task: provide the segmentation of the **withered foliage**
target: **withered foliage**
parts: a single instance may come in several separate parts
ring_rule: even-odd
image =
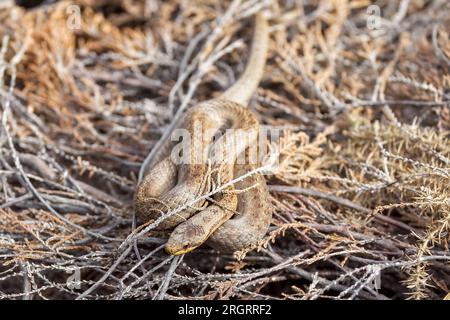
[[[19,8],[11,0],[0,3],[0,181],[0,298],[7,299],[216,299],[221,298],[244,299],[443,299],[450,290],[449,237],[450,227],[450,40],[450,5],[446,0],[376,1],[230,1],[204,0],[200,1],[81,0],[49,2],[33,9]],[[251,17],[258,10],[266,10],[271,20],[270,52],[264,78],[250,105],[263,124],[283,130],[277,146],[280,166],[267,178],[274,210],[272,229],[261,243],[228,257],[203,247],[183,257],[171,258],[163,252],[164,239],[148,235],[140,236],[133,225],[132,197],[141,162],[167,129],[176,114],[198,102],[218,95],[238,77],[245,65],[252,30]]]

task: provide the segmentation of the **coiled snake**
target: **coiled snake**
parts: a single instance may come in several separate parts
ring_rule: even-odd
[[[227,90],[218,98],[203,102],[189,109],[179,127],[189,134],[190,142],[187,149],[183,151],[181,163],[175,163],[173,155],[174,142],[165,141],[163,147],[158,151],[154,165],[144,169],[145,174],[135,193],[134,203],[136,215],[141,222],[148,221],[188,203],[196,203],[173,215],[168,217],[158,226],[158,230],[173,230],[165,247],[167,253],[175,255],[186,253],[206,242],[210,246],[223,252],[231,252],[239,250],[260,240],[266,233],[270,223],[272,214],[268,198],[268,192],[264,177],[259,174],[250,175],[214,195],[212,199],[196,200],[202,195],[211,191],[215,185],[222,185],[254,169],[255,163],[237,164],[236,160],[239,155],[248,155],[249,146],[254,145],[258,136],[259,124],[252,112],[245,107],[262,77],[266,58],[268,42],[268,24],[262,13],[255,16],[255,28],[249,61],[243,74],[236,83]],[[246,140],[232,139],[233,135],[229,131],[217,139],[217,133],[224,129],[232,129],[246,132]],[[229,141],[234,141],[232,153],[229,148]]]

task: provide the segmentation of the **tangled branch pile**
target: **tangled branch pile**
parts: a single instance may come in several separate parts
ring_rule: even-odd
[[[55,2],[28,11],[6,0],[0,6],[0,118],[0,298],[51,299],[57,298],[120,299],[138,298],[169,299],[314,299],[327,297],[335,299],[442,299],[450,290],[450,146],[449,141],[450,119],[450,5],[446,0],[376,1],[382,17],[367,17],[370,1],[228,1],[204,0],[195,2],[121,0],[109,1],[80,0]],[[168,257],[163,251],[164,239],[151,237],[133,238],[132,199],[140,164],[170,123],[176,111],[219,94],[239,76],[245,65],[251,31],[251,15],[261,9],[269,11],[271,27],[271,46],[264,79],[250,106],[263,124],[284,129],[278,147],[280,154],[278,171],[267,177],[275,213],[270,232],[261,243],[229,257],[203,247],[181,258]]]

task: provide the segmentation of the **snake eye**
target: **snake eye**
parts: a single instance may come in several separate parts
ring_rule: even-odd
[[[178,251],[177,254],[183,254],[188,253],[194,250],[197,246],[194,245],[190,243],[186,243],[188,244],[183,245],[181,249],[181,250]]]

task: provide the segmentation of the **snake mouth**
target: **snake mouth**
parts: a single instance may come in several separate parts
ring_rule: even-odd
[[[168,244],[166,244],[165,249],[166,253],[167,253],[174,256],[179,255],[185,254],[190,252],[197,248],[199,246],[194,246],[187,244],[181,247],[175,247]]]

